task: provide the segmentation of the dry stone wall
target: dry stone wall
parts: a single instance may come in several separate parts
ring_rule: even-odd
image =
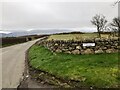
[[[67,41],[58,40],[56,41],[57,40],[46,41],[40,42],[37,44],[42,45],[54,52],[62,52],[72,54],[92,54],[107,53],[111,53],[118,52],[118,50],[120,47],[120,46],[118,46],[119,41],[117,40],[119,39],[105,39],[95,38],[97,39],[92,39],[81,41],[71,41],[73,40]],[[92,43],[96,45],[94,46],[85,46],[82,44],[89,44],[87,43]]]

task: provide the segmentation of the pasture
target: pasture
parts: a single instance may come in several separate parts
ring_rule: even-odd
[[[71,40],[80,41],[88,39],[91,39],[98,38],[98,34],[96,33],[85,33],[83,34],[60,34],[52,35],[46,40]],[[109,35],[111,34],[101,34],[101,38],[117,38]]]

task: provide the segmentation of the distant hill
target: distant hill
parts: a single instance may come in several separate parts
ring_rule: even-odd
[[[0,37],[16,37],[28,35],[37,35],[52,34],[71,34],[69,33],[74,34],[82,34],[86,32],[87,33],[92,33],[96,31],[96,29],[94,28],[75,28],[61,29],[57,28],[59,29],[32,29],[34,30],[30,29],[25,31],[26,30],[22,31],[24,30],[16,30],[18,31],[10,30],[7,31],[7,30],[2,31],[1,29],[0,34],[1,36]]]
[[[1,36],[0,34],[0,37],[16,37],[30,35],[38,35],[51,34],[59,33],[66,32],[72,32],[69,30],[60,30],[55,29],[51,30],[39,30],[25,31],[11,31],[10,33],[6,33],[6,31],[2,31],[2,34],[0,31]]]

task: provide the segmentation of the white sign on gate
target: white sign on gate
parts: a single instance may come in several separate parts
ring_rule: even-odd
[[[83,46],[95,46],[95,43],[83,43]]]

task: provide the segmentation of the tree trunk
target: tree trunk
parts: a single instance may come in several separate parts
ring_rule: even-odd
[[[99,38],[101,38],[99,27],[97,27],[98,35]]]

